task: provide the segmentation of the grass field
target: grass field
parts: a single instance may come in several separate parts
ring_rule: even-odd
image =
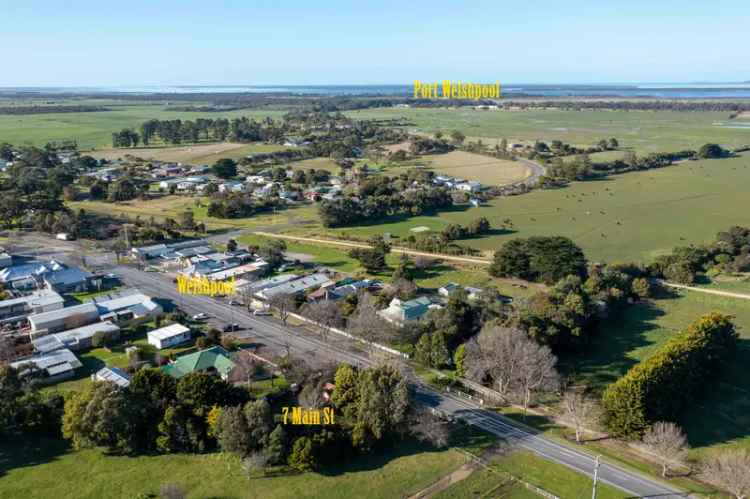
[[[519,162],[499,159],[477,154],[460,151],[454,151],[449,153],[424,157],[428,168],[437,173],[469,180],[476,180],[487,186],[491,185],[500,186],[526,179],[531,175],[530,169]]]
[[[733,225],[750,225],[750,211],[739,209],[747,203],[747,186],[750,181],[750,155],[737,158],[688,162],[660,169],[612,176],[605,180],[577,182],[565,188],[550,190],[539,190],[519,196],[496,198],[480,208],[458,207],[435,216],[401,217],[360,226],[331,230],[337,234],[347,234],[364,238],[383,232],[406,238],[414,227],[425,226],[437,232],[450,223],[465,224],[480,216],[486,216],[495,227],[508,217],[514,224],[514,231],[470,240],[466,244],[490,252],[512,238],[539,235],[560,235],[569,237],[583,248],[592,261],[636,260],[650,261],[656,256],[670,251],[674,246],[712,241],[717,232]]]
[[[732,444],[750,448],[750,375],[746,367],[750,364],[750,300],[729,298],[688,291],[681,291],[671,296],[632,306],[610,317],[581,357],[565,358],[565,364],[576,371],[582,380],[600,390],[623,374],[631,367],[649,356],[668,339],[700,316],[711,311],[718,311],[733,315],[741,337],[736,358],[727,364],[726,369],[704,394],[699,405],[692,407],[686,412],[682,423],[696,452],[700,453],[706,447],[724,444]]]
[[[248,478],[236,459],[218,454],[146,456],[134,457],[107,456],[98,450],[71,451],[58,440],[7,441],[0,444],[0,497],[33,499],[64,498],[70,497],[98,499],[102,497],[132,499],[140,494],[158,494],[162,484],[177,484],[185,490],[188,498],[260,499],[341,498],[362,497],[362,492],[367,490],[367,497],[387,499],[406,497],[422,489],[462,464],[466,458],[454,451],[431,451],[411,442],[403,442],[396,449],[345,460],[323,473],[293,474]]]
[[[411,121],[417,131],[432,133],[439,131],[461,130],[470,140],[481,139],[492,146],[502,137],[510,141],[523,140],[559,140],[581,146],[593,145],[603,138],[615,137],[623,147],[631,148],[639,152],[676,151],[689,148],[696,149],[706,142],[714,142],[731,146],[737,146],[750,143],[750,129],[732,128],[714,125],[728,123],[729,113],[656,111],[581,111],[537,110],[517,112],[488,111],[469,109],[406,109],[382,108],[348,112],[350,116],[357,118],[405,118]]]
[[[143,159],[199,165],[215,163],[218,159],[227,158],[238,160],[251,154],[272,152],[287,149],[283,146],[259,143],[255,144],[226,143],[211,143],[183,146],[149,147],[142,147],[130,149],[103,149],[95,151],[91,155],[97,158],[104,158],[110,160],[122,158],[129,154]]]
[[[530,499],[541,497],[518,483],[510,483],[502,472],[509,473],[558,496],[562,499],[577,499],[591,495],[592,480],[563,466],[543,459],[529,452],[518,451],[496,460],[489,469],[479,469],[468,477],[438,494],[435,499],[458,499],[482,497],[509,499]],[[596,496],[602,499],[623,499],[629,497],[629,495],[605,484],[600,484]]]
[[[31,145],[42,146],[49,141],[57,141],[69,139],[77,139],[80,149],[105,148],[111,147],[111,133],[124,128],[137,128],[145,121],[151,119],[172,119],[193,120],[200,117],[207,118],[232,118],[246,116],[250,118],[261,119],[267,116],[280,117],[284,111],[270,110],[243,110],[220,113],[170,111],[164,104],[112,106],[113,111],[82,113],[59,113],[24,115],[0,115],[0,143],[7,142],[17,145]]]

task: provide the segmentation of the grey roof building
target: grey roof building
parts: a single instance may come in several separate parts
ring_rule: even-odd
[[[99,311],[97,307],[94,303],[90,302],[74,306],[37,314],[30,315],[28,319],[31,329],[30,335],[33,339],[39,336],[72,329],[93,323],[99,320]]]
[[[122,370],[116,367],[109,368],[109,366],[101,369],[91,376],[94,381],[108,382],[112,383],[121,388],[129,387],[130,382],[130,376]]]
[[[63,308],[64,300],[59,294],[53,291],[47,289],[34,292],[26,296],[0,301],[0,322],[6,322],[25,319],[30,314],[46,312],[61,309]]]
[[[256,292],[256,296],[264,300],[270,300],[274,297],[280,295],[295,295],[316,287],[329,286],[333,284],[326,274],[320,273],[310,275],[293,280]]]
[[[48,353],[37,355],[11,363],[11,367],[18,370],[23,370],[22,375],[40,373],[45,377],[47,382],[56,382],[71,378],[75,373],[75,369],[82,367],[82,363],[78,359],[69,349],[60,349]]]
[[[37,352],[44,353],[60,349],[65,348],[75,351],[91,348],[94,335],[98,333],[102,333],[110,339],[119,337],[120,327],[106,320],[105,322],[100,322],[54,334],[38,337],[32,341],[34,348]]]
[[[70,267],[44,275],[43,279],[46,285],[51,289],[60,293],[80,291],[87,291],[91,278],[93,277],[91,273],[77,267]]]

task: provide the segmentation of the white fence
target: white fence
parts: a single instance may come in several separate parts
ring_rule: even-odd
[[[333,333],[361,343],[399,357],[406,359],[410,358],[408,354],[396,350],[381,344],[369,341],[358,337],[336,328],[328,328],[310,319],[298,314],[290,313],[289,316],[301,321],[315,326],[320,328],[324,328]]]

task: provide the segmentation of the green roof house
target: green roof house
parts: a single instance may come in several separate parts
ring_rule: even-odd
[[[235,365],[230,358],[229,354],[226,350],[219,346],[215,346],[210,348],[193,353],[181,356],[174,361],[162,367],[163,371],[173,377],[178,379],[192,372],[199,372],[204,371],[217,373],[222,379],[226,379]]]
[[[409,321],[415,321],[421,319],[431,308],[440,308],[439,304],[434,304],[431,299],[425,296],[421,296],[411,300],[403,301],[397,298],[393,298],[389,305],[389,307],[379,312],[382,317],[391,322],[397,324],[402,324]]]

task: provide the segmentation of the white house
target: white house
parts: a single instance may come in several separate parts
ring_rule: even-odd
[[[191,337],[191,332],[189,328],[181,324],[177,323],[151,331],[147,333],[147,342],[158,349],[168,348],[188,341]]]
[[[455,185],[456,189],[465,191],[470,192],[476,192],[481,190],[481,183],[476,181],[469,181]]]
[[[246,186],[244,183],[237,181],[228,181],[219,185],[218,190],[223,193],[224,192],[243,192],[246,190]]]

